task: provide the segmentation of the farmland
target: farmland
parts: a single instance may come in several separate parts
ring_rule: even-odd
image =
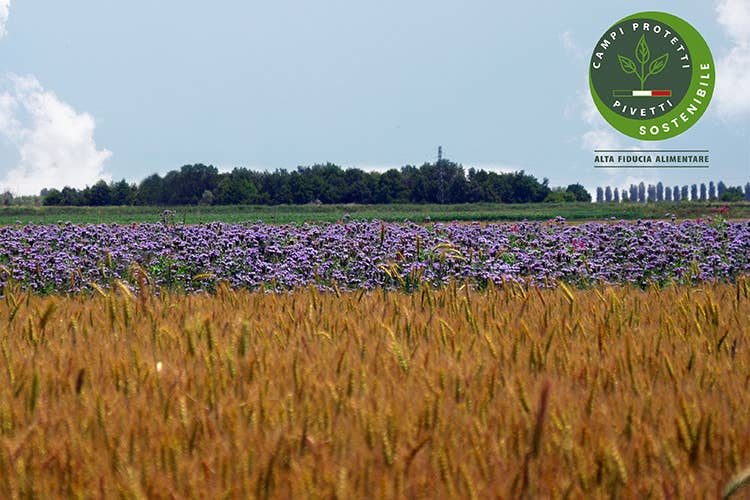
[[[395,291],[329,293],[306,287],[289,294],[265,294],[220,287],[215,294],[132,294],[124,287],[89,297],[37,296],[10,284],[0,305],[2,366],[0,394],[0,497],[100,496],[105,497],[335,497],[344,498],[391,497],[717,497],[737,472],[750,463],[750,344],[750,283],[743,277],[732,283],[660,288],[609,287],[538,289],[511,283],[478,291],[453,282],[437,290],[428,287],[411,294]]]
[[[132,288],[151,288],[192,292],[215,290],[220,283],[251,290],[285,290],[312,285],[324,290],[396,288],[411,291],[424,286],[442,286],[455,279],[481,289],[491,282],[515,281],[550,287],[560,281],[582,288],[594,284],[630,284],[641,288],[656,284],[660,286],[674,283],[693,284],[705,281],[730,281],[750,271],[750,223],[719,219],[700,221],[652,221],[569,224],[561,217],[551,221],[507,224],[393,224],[380,221],[314,225],[223,224],[186,225],[170,223],[115,225],[17,225],[0,227],[0,286],[9,278],[38,293],[92,292],[123,282]]]
[[[549,220],[500,223],[388,222],[347,216],[333,223],[268,224],[252,222],[185,224],[170,212],[154,222],[13,224],[0,226],[0,497],[271,498],[484,498],[717,497],[750,481],[750,343],[750,223],[713,209],[707,219],[567,221],[559,216]]]
[[[31,207],[21,206],[0,207],[0,225],[20,223],[52,224],[63,222],[87,224],[118,223],[122,224],[135,222],[152,223],[162,221],[165,208],[174,212],[173,221],[189,224],[216,222],[236,223],[261,221],[269,224],[333,223],[342,219],[347,215],[354,219],[381,220],[388,222],[402,222],[407,219],[416,222],[422,222],[427,218],[433,221],[514,221],[531,220],[541,221],[560,216],[572,221],[601,220],[613,217],[627,220],[668,218],[671,213],[678,218],[704,218],[714,215],[719,208],[729,206],[732,218],[750,219],[750,202],[670,202],[648,203],[533,203],[519,204],[477,203],[453,205],[427,204],[341,205],[289,205],[267,206],[256,205],[163,207],[149,206],[126,206],[88,207],[64,206]]]

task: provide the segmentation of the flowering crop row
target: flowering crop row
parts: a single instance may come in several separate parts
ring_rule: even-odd
[[[560,218],[550,222],[490,225],[453,223],[421,225],[358,221],[328,225],[205,224],[201,225],[157,224],[111,225],[20,225],[0,227],[0,286],[10,278],[25,288],[41,293],[90,291],[93,286],[109,286],[118,279],[134,286],[147,280],[152,286],[188,291],[213,290],[220,280],[235,288],[284,289],[312,285],[322,289],[391,288],[413,289],[424,283],[438,286],[455,279],[481,288],[491,281],[515,280],[544,285],[562,281],[580,286],[596,283],[637,285],[730,281],[737,276],[750,273],[750,221],[616,222],[569,225]]]

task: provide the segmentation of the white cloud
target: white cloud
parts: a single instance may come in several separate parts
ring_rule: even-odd
[[[3,38],[7,33],[6,26],[9,16],[9,11],[11,0],[0,0],[0,38]]]
[[[654,171],[648,171],[640,169],[637,171],[643,174],[634,173],[626,169],[607,169],[606,173],[606,177],[600,180],[595,184],[584,184],[594,199],[596,194],[596,188],[600,186],[605,189],[608,186],[619,189],[620,193],[624,191],[629,191],[629,185],[638,185],[641,181],[647,186],[650,184],[655,185],[661,180]]]
[[[591,96],[588,81],[588,75],[582,83],[581,90],[577,91],[573,104],[566,107],[565,115],[569,117],[574,115],[578,118],[583,120],[587,128],[580,137],[581,148],[591,153],[594,149],[619,149],[623,148],[620,138],[603,118],[596,107]],[[580,61],[585,60],[585,51],[575,42],[571,31],[565,31],[559,36],[563,46],[570,57]]]
[[[621,144],[616,136],[608,130],[600,128],[593,128],[586,131],[582,136],[582,148],[588,151],[620,149]]]
[[[717,7],[718,21],[725,29],[730,37],[738,43],[747,46],[750,41],[750,4],[745,0],[719,0]]]
[[[531,169],[530,168],[517,165],[500,164],[490,163],[480,163],[478,164],[464,164],[464,167],[467,172],[469,168],[474,168],[478,170],[484,170],[488,172],[503,173],[512,173],[516,172],[525,171],[529,173]]]
[[[496,163],[477,163],[469,161],[460,162],[464,169],[465,173],[471,168],[499,173],[510,173],[525,170],[529,172],[530,168],[517,165],[502,164]],[[345,165],[341,168],[358,168],[365,171],[376,171],[381,173],[392,169],[399,170],[404,166],[409,164],[419,166],[424,162],[410,162],[406,161],[400,164],[383,165],[373,164],[361,164]],[[434,163],[436,159],[427,159],[425,162]]]
[[[560,40],[567,53],[572,57],[579,60],[584,60],[586,57],[586,52],[574,41],[573,36],[571,31],[564,31],[560,36]]]
[[[375,164],[339,164],[343,169],[352,168],[356,168],[360,169],[364,171],[368,171],[385,172],[391,169],[395,169],[397,170],[401,168],[401,165]],[[406,165],[407,163],[402,164]]]
[[[631,150],[648,149],[649,144],[641,140],[637,145],[627,140],[623,141],[623,136],[609,125],[599,112],[591,96],[587,73],[585,78],[571,105],[565,109],[565,116],[581,119],[586,126],[585,131],[579,137],[581,148],[589,154],[593,154],[595,150]],[[621,191],[628,188],[630,184],[637,184],[641,182],[656,184],[658,179],[654,171],[639,169],[635,171],[624,169],[599,169],[596,175],[587,176],[580,181],[595,200],[597,186],[603,186],[617,187]],[[571,33],[567,31],[561,34],[561,40],[566,51],[570,57],[581,60],[586,58],[585,52],[574,41]]]
[[[0,179],[0,190],[10,190],[17,194],[38,194],[43,187],[61,187],[65,185],[80,188],[94,183],[100,179],[109,180],[110,176],[103,169],[104,162],[111,156],[111,152],[105,149],[98,150],[93,137],[95,122],[92,116],[87,113],[78,112],[50,91],[44,89],[34,76],[21,76],[10,74],[0,84],[0,104],[0,132],[18,151],[20,162]]]
[[[622,149],[623,145],[619,135],[614,132],[612,128],[604,119],[599,112],[590,94],[588,83],[586,80],[584,90],[578,92],[577,98],[578,102],[577,108],[580,109],[581,117],[587,126],[587,130],[581,135],[581,145],[584,150],[591,151],[598,149]]]
[[[717,77],[715,99],[718,114],[722,117],[731,119],[750,116],[750,94],[745,90],[750,88],[750,2],[746,0],[719,0],[717,7],[718,21],[734,44],[729,51],[717,60]]]

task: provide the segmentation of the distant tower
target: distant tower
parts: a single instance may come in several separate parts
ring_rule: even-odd
[[[442,146],[438,146],[438,153],[437,166],[439,182],[439,201],[442,205],[445,201],[444,194],[444,183],[445,185],[442,160],[443,160]]]

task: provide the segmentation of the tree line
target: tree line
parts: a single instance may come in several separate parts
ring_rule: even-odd
[[[633,202],[637,203],[656,202],[705,201],[724,201],[728,202],[743,201],[750,201],[750,182],[746,183],[743,190],[742,186],[728,186],[722,181],[715,183],[710,181],[707,187],[706,183],[678,186],[664,186],[661,181],[654,185],[641,182],[637,185],[632,183],[628,189],[611,188],[610,186],[596,188],[596,203],[608,203]]]
[[[130,183],[124,180],[109,183],[103,180],[81,189],[71,187],[44,189],[40,195],[42,204],[55,206],[158,205],[223,205],[244,204],[267,205],[290,204],[337,204],[440,203],[451,204],[480,202],[509,203],[592,201],[592,197],[580,183],[571,184],[566,187],[550,187],[546,178],[541,181],[523,171],[501,173],[472,168],[465,170],[463,166],[448,160],[443,159],[418,167],[410,165],[381,172],[341,167],[331,163],[302,167],[292,170],[258,171],[242,168],[220,173],[215,166],[200,164],[185,165],[164,175],[152,174],[138,183]],[[600,203],[682,201],[750,201],[750,182],[743,186],[727,186],[721,180],[716,184],[712,181],[707,184],[665,186],[660,182],[656,184],[632,184],[627,188],[597,187],[595,201]],[[2,204],[14,204],[11,193],[2,193]]]
[[[484,202],[521,203],[552,201],[591,201],[591,195],[579,184],[573,184],[565,188],[550,188],[546,178],[541,181],[523,171],[500,173],[472,168],[465,171],[463,166],[448,160],[440,160],[434,163],[426,163],[419,167],[409,165],[380,172],[350,168],[344,169],[332,163],[320,164],[289,171],[282,169],[271,172],[236,168],[229,172],[221,173],[213,166],[201,164],[185,165],[164,175],[152,174],[135,185],[122,180],[111,183],[102,181],[81,190],[69,187],[48,189],[42,191],[43,205],[82,205],[93,206],[116,205],[219,205],[242,204],[272,205],[283,204],[314,204],[461,203]]]

